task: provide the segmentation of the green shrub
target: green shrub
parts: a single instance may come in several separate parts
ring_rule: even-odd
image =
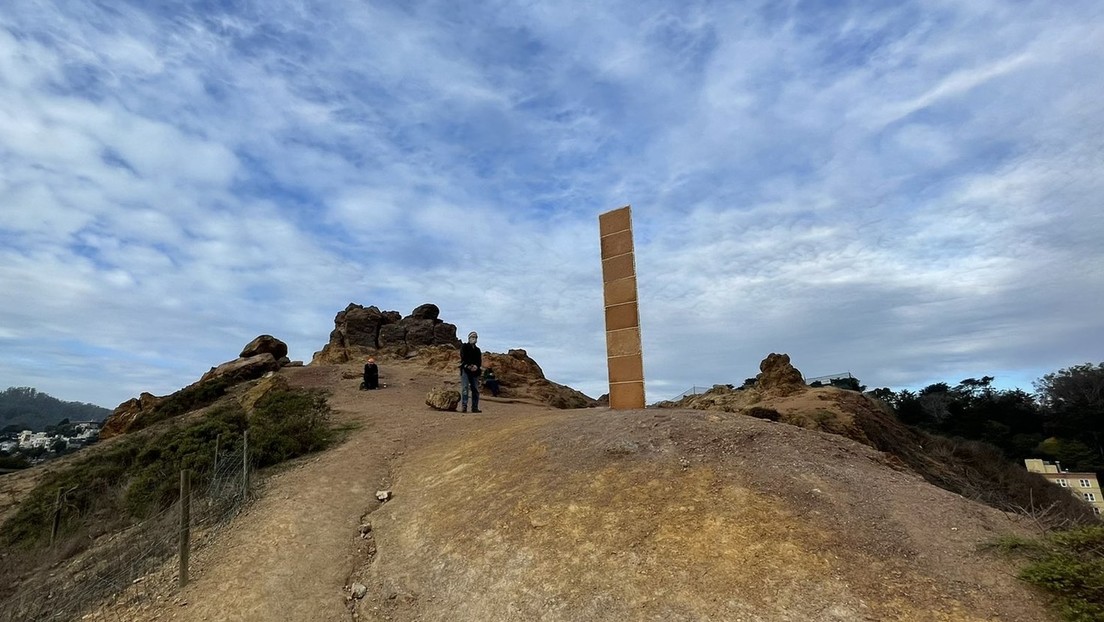
[[[0,469],[22,469],[27,468],[31,465],[24,456],[20,455],[0,455]]]
[[[332,431],[329,425],[330,409],[323,394],[319,392],[288,389],[271,391],[256,403],[250,422],[251,459],[256,466],[262,467],[271,465],[327,447],[332,438]]]
[[[250,429],[250,459],[256,467],[269,466],[325,447],[333,436],[328,423],[329,408],[322,393],[297,390],[272,391],[260,401],[250,417],[235,401],[216,407],[200,419],[183,424],[175,422],[167,430],[125,436],[102,446],[82,459],[44,477],[0,530],[0,545],[30,548],[45,545],[49,540],[56,496],[59,489],[66,491],[61,531],[66,536],[84,532],[92,536],[110,532],[165,509],[177,500],[180,470],[188,468],[192,473],[193,489],[200,490],[208,484],[213,468],[216,439],[221,435],[220,452],[225,455],[240,451],[243,431]]]
[[[187,387],[167,396],[155,406],[151,410],[149,415],[136,420],[130,431],[134,431],[152,424],[209,406],[214,403],[225,394],[230,387],[234,386],[234,381],[227,377],[219,377],[211,380]]]
[[[1058,612],[1067,622],[1095,622],[1104,619],[1104,526],[1095,525],[1054,532],[1036,540],[1017,537],[1004,537],[992,545],[1006,554],[1019,556],[1030,560],[1019,574],[1021,579],[1041,588],[1051,594]]]

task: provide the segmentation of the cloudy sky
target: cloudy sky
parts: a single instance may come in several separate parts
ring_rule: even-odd
[[[406,312],[432,301],[462,334],[478,329],[484,350],[527,349],[551,378],[596,396],[605,392],[605,357],[597,215],[629,203],[633,206],[648,400],[665,399],[695,385],[743,381],[769,351],[786,352],[808,377],[850,370],[869,386],[912,387],[984,374],[1025,389],[1044,372],[1104,357],[1104,4],[1097,0],[932,0],[893,2],[449,2],[341,0],[258,0],[171,2],[160,0],[5,0],[0,16],[0,386],[32,386],[64,399],[112,406],[143,391],[165,394],[189,383],[263,332],[288,342],[292,358],[308,360],[326,342],[335,313],[351,302]]]

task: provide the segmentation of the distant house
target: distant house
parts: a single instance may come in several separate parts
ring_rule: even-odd
[[[29,430],[23,430],[18,437],[18,446],[22,449],[27,449],[39,447],[47,447],[53,438],[44,432],[36,432]]]
[[[1028,471],[1042,475],[1052,483],[1067,489],[1078,498],[1091,505],[1095,514],[1099,516],[1104,512],[1104,496],[1095,473],[1089,472],[1071,472],[1062,470],[1058,462],[1053,463],[1038,459],[1026,459],[1025,464]]]

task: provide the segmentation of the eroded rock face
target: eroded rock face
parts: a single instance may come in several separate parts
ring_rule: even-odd
[[[339,364],[369,356],[407,357],[424,348],[442,345],[459,348],[460,342],[456,336],[456,326],[439,320],[440,309],[435,305],[426,303],[417,307],[406,317],[395,311],[381,311],[376,306],[365,307],[351,302],[347,308],[335,316],[335,327],[323,349],[315,354],[312,362],[319,363]]]
[[[199,382],[203,383],[218,378],[225,377],[234,384],[258,378],[270,371],[275,371],[279,369],[280,365],[276,358],[270,353],[263,353],[246,358],[240,358],[223,363],[211,369],[202,376]]]
[[[488,352],[484,354],[484,367],[492,368],[496,376],[503,386],[518,386],[545,379],[544,373],[538,364],[530,357],[524,349],[511,349],[505,355]]]
[[[381,327],[378,344],[377,348],[394,348],[406,346],[406,327],[401,324],[391,324]]]
[[[288,346],[280,340],[270,335],[264,334],[257,337],[244,347],[238,358],[249,358],[257,355],[266,353],[270,354],[277,360],[287,357],[288,351]]]
[[[781,396],[787,395],[804,390],[806,386],[802,374],[790,362],[790,357],[786,354],[771,353],[760,364],[761,373],[757,375],[756,387],[763,393]]]
[[[460,401],[460,395],[458,391],[447,389],[433,389],[426,395],[426,404],[435,410],[444,411],[455,411]]]
[[[385,323],[385,319],[381,311],[376,306],[362,307],[350,305],[345,311],[338,314],[335,331],[339,332],[345,344],[349,345],[373,348],[378,348],[378,337],[381,326]]]
[[[145,412],[149,412],[164,399],[153,395],[147,392],[142,392],[138,398],[133,398],[120,404],[105,421],[99,433],[100,438],[106,439],[124,433],[133,426],[136,420]]]
[[[423,319],[406,318],[399,325],[405,325],[406,330],[405,337],[408,347],[426,346],[434,344],[434,321]]]
[[[251,387],[238,398],[241,405],[247,413],[252,414],[257,403],[270,393],[277,391],[287,390],[289,386],[287,380],[284,376],[270,373],[265,375],[257,384]]]

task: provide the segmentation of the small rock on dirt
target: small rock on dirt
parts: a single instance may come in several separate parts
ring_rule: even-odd
[[[380,501],[387,501],[391,498],[392,494],[390,490],[381,490],[376,492],[376,498]]]
[[[363,599],[366,595],[367,591],[367,587],[365,585],[358,583],[354,583],[351,588],[351,591],[354,598],[358,599]]]

